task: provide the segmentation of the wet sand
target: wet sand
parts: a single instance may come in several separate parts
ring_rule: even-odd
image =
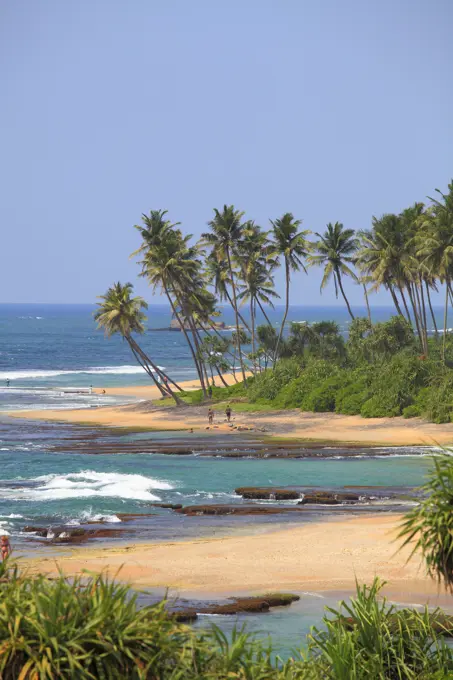
[[[163,588],[169,587],[172,594],[204,596],[279,591],[321,591],[338,590],[351,591],[355,589],[355,581],[370,583],[376,574],[388,582],[387,589],[409,601],[417,596],[416,602],[438,594],[438,586],[425,575],[417,556],[406,562],[411,550],[407,548],[398,553],[399,542],[395,542],[400,516],[393,514],[381,515],[333,519],[327,522],[306,524],[298,527],[250,535],[236,535],[219,538],[207,538],[178,542],[122,545],[117,547],[87,547],[59,552],[58,557],[47,554],[35,560],[24,560],[29,568],[54,575],[59,568],[69,575],[87,570],[93,572],[105,571],[113,577],[121,567],[120,579],[138,588],[148,587]]]
[[[329,413],[305,413],[297,409],[280,411],[235,412],[235,405],[233,401],[233,428],[227,425],[222,406],[213,405],[216,412],[213,433],[226,432],[234,433],[236,427],[264,432],[266,436],[288,439],[311,441],[362,444],[366,446],[380,445],[385,446],[453,445],[453,423],[439,425],[427,422],[420,418],[406,419],[400,417],[392,418],[366,418]],[[72,410],[41,410],[9,412],[9,416],[50,421],[58,421],[115,427],[142,428],[152,430],[182,430],[207,431],[207,406],[160,407],[158,389],[152,386],[107,388],[106,394],[135,396],[143,400],[136,404],[116,407],[101,407]],[[187,390],[199,388],[196,380],[180,384]],[[232,376],[225,376],[229,383],[233,381]]]

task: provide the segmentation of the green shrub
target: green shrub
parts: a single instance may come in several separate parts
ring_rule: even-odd
[[[382,395],[374,395],[363,404],[360,413],[363,418],[369,418],[394,417],[400,415],[401,411],[400,407],[397,405],[393,405],[383,400]]]
[[[331,412],[335,410],[336,398],[338,392],[347,379],[345,372],[341,372],[340,374],[332,376],[323,381],[320,385],[307,394],[303,400],[300,408],[305,411],[322,412]]]
[[[296,378],[300,374],[302,367],[301,361],[296,359],[287,359],[279,361],[276,365],[274,369],[269,369],[257,375],[254,380],[249,386],[247,393],[250,401],[269,401],[274,400],[281,389],[285,385]]]
[[[415,404],[411,404],[403,409],[402,413],[403,417],[407,419],[420,416],[421,414],[420,408],[419,405]]]
[[[370,393],[369,388],[365,386],[363,382],[354,382],[338,390],[335,403],[335,412],[347,415],[359,415],[364,404],[370,397]]]

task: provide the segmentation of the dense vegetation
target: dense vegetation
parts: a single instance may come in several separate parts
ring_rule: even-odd
[[[446,347],[446,364],[441,357],[442,350],[435,338],[428,339],[429,356],[421,355],[416,338],[410,325],[398,315],[388,321],[371,325],[367,319],[357,318],[351,322],[347,341],[341,334],[337,325],[331,321],[312,324],[291,324],[290,335],[280,343],[281,358],[274,367],[257,373],[247,381],[247,389],[242,382],[227,388],[214,388],[211,395],[215,401],[237,401],[237,409],[244,400],[257,406],[283,409],[298,408],[304,411],[333,412],[350,415],[359,414],[365,417],[422,416],[436,423],[451,422],[453,410],[453,345],[448,337]],[[269,353],[278,340],[274,330],[262,340]],[[199,393],[188,393],[186,400],[193,403],[200,403],[203,395]]]
[[[370,587],[357,585],[356,596],[336,610],[327,610],[321,629],[313,628],[306,642],[288,661],[282,661],[272,653],[272,649],[253,639],[243,630],[234,632],[229,640],[217,627],[201,633],[177,622],[165,609],[165,602],[139,609],[135,596],[129,589],[102,576],[66,580],[63,576],[51,581],[44,576],[22,575],[17,567],[7,561],[0,565],[0,677],[6,680],[52,680],[56,678],[86,680],[197,680],[372,680],[411,680],[446,679],[453,674],[453,651],[443,640],[453,632],[453,622],[440,611],[416,611],[409,608],[398,609],[380,596],[381,584],[377,578]],[[408,541],[416,535],[430,573],[451,589],[452,584],[451,509],[453,502],[453,461],[450,456],[440,457],[426,488],[428,498],[408,514],[402,526],[401,536]]]
[[[328,224],[324,233],[315,233],[316,240],[309,240],[310,230],[301,231],[301,222],[290,213],[271,221],[268,232],[230,205],[215,211],[208,230],[197,244],[175,224],[166,219],[166,211],[155,210],[142,217],[142,225],[137,226],[143,242],[134,255],[140,256],[141,275],[147,279],[154,290],[164,292],[185,336],[200,381],[202,397],[207,398],[211,385],[224,383],[223,374],[231,370],[250,401],[308,410],[359,413],[364,416],[423,415],[436,422],[448,422],[452,411],[453,355],[447,330],[449,306],[453,303],[453,181],[445,194],[441,193],[427,206],[419,202],[399,213],[372,219],[371,229],[355,233],[338,222]],[[116,283],[102,296],[95,317],[107,334],[120,333],[129,344],[134,356],[165,396],[169,396],[181,404],[181,388],[160,369],[137,343],[135,336],[144,332],[146,301],[132,294],[132,285]],[[322,289],[332,280],[337,294],[343,297],[351,319],[347,343],[335,323],[292,324],[288,337],[286,325],[293,273],[315,266],[323,267]],[[367,296],[382,287],[390,292],[397,314],[389,323],[373,324]],[[285,308],[279,330],[274,329],[265,311],[278,296],[274,288],[274,273],[280,265],[285,269]],[[345,276],[363,287],[369,317],[355,319],[342,283]],[[221,334],[214,321],[219,317],[218,302],[230,304],[235,314],[235,330],[229,335]],[[430,294],[441,285],[444,293],[444,329],[438,330]],[[246,370],[253,372],[253,380],[246,379]]]

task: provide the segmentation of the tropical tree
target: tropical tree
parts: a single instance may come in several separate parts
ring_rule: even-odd
[[[243,238],[239,241],[235,259],[239,268],[241,279],[237,286],[238,290],[237,298],[243,303],[249,303],[251,327],[252,356],[256,353],[256,311],[257,304],[267,319],[263,304],[273,307],[273,299],[280,298],[274,289],[274,280],[271,272],[276,266],[276,262],[271,255],[271,244],[268,238],[268,233],[261,230],[252,220],[244,224]],[[253,362],[256,370],[256,356]]]
[[[163,396],[170,394],[178,405],[183,403],[171,387],[169,378],[146,354],[134,339],[133,333],[144,334],[144,323],[146,316],[143,310],[149,307],[143,298],[138,296],[132,298],[133,288],[131,283],[122,284],[118,282],[108,289],[106,293],[99,297],[98,309],[93,316],[98,324],[98,328],[103,328],[108,337],[119,333],[127,342],[135,358],[154,382]],[[159,383],[156,376],[160,377],[164,382],[165,388]]]
[[[151,211],[149,216],[142,215],[143,225],[135,225],[142,237],[142,245],[132,255],[141,255],[141,275],[147,279],[154,290],[160,289],[166,296],[170,304],[174,316],[177,320],[184,335],[193,359],[203,392],[207,397],[206,371],[201,361],[198,349],[198,340],[194,321],[190,313],[191,307],[189,300],[195,286],[199,285],[201,266],[201,252],[198,246],[194,246],[190,244],[191,235],[184,236],[178,227],[179,223],[172,223],[164,217],[167,211]],[[188,336],[192,333],[192,340]]]
[[[351,319],[355,319],[344,290],[342,280],[342,275],[349,276],[357,283],[358,279],[356,275],[349,265],[355,262],[355,255],[357,248],[357,241],[354,230],[350,229],[345,229],[342,223],[336,222],[335,224],[327,223],[326,231],[322,234],[315,232],[319,240],[312,246],[312,252],[308,257],[309,266],[324,266],[324,273],[321,285],[321,292],[333,276],[336,295],[337,299],[339,289],[346,304]]]
[[[246,384],[246,377],[244,364],[241,347],[241,340],[236,283],[236,279],[237,275],[233,267],[233,261],[238,249],[244,230],[242,220],[244,213],[235,209],[234,205],[227,205],[225,204],[222,211],[214,209],[214,218],[207,223],[212,231],[202,234],[202,243],[211,247],[211,252],[214,258],[219,261],[226,260],[228,267],[229,281],[232,291],[232,302],[235,315],[236,335],[237,349],[244,383]]]
[[[291,272],[295,272],[301,269],[306,273],[304,261],[308,253],[308,243],[306,237],[311,233],[309,230],[299,231],[302,220],[298,220],[294,218],[293,214],[288,212],[284,214],[279,218],[274,221],[270,220],[272,226],[273,242],[272,256],[277,260],[281,257],[284,261],[286,286],[285,287],[285,310],[278,337],[275,350],[275,359],[278,358],[279,347],[281,343],[289,308],[290,294],[290,286]]]
[[[451,284],[453,276],[453,180],[448,186],[448,194],[443,194],[440,190],[436,189],[442,199],[431,198],[433,205],[425,214],[425,218],[420,221],[421,227],[415,239],[418,255],[426,269],[427,275],[432,278],[438,278],[445,286],[444,323],[444,330],[442,348],[443,359],[445,362],[445,354],[448,319],[448,306],[449,298],[452,294]]]

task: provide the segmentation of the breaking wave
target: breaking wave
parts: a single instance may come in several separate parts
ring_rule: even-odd
[[[0,382],[7,379],[14,380],[22,379],[47,378],[63,375],[74,375],[87,374],[100,375],[143,374],[143,368],[138,365],[122,365],[118,366],[97,366],[74,370],[54,369],[31,369],[4,371],[0,371]],[[164,367],[158,366],[159,370],[164,370]]]
[[[9,490],[2,490],[2,495],[6,494],[11,500],[47,501],[95,497],[113,497],[123,499],[151,501],[162,500],[151,491],[158,490],[170,490],[174,487],[167,482],[137,474],[103,473],[90,470],[86,470],[76,473],[69,473],[64,475],[52,474],[41,476],[31,480],[35,486]]]

